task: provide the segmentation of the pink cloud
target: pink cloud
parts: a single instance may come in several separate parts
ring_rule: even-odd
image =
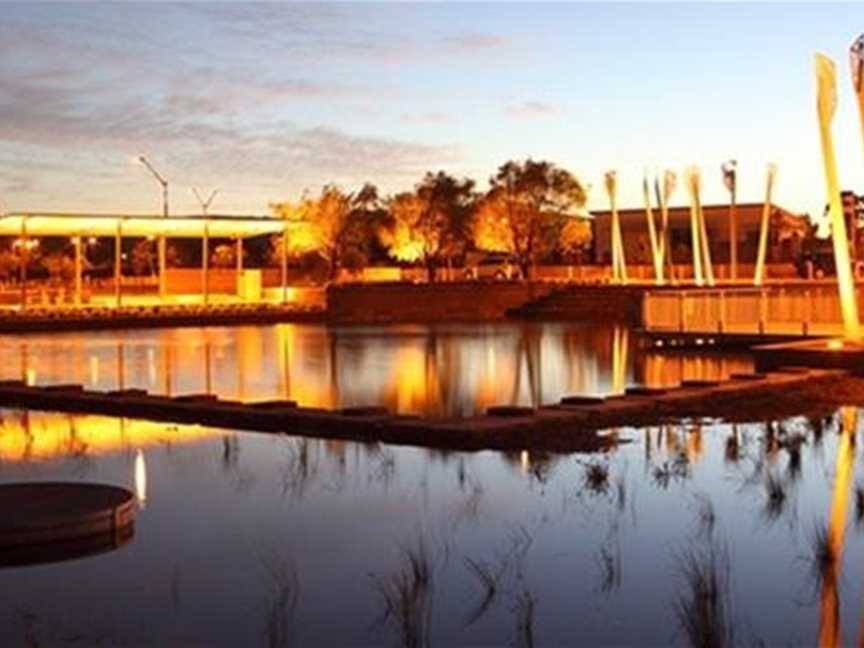
[[[527,101],[508,105],[504,111],[511,117],[528,118],[546,118],[559,116],[562,112],[560,107],[551,103],[535,101]]]

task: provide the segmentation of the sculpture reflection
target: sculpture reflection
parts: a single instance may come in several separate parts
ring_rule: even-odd
[[[819,551],[818,561],[821,572],[822,588],[820,606],[819,646],[841,646],[840,606],[838,584],[841,572],[849,500],[852,482],[854,458],[854,438],[857,426],[857,409],[845,406],[841,411],[841,432],[838,445],[831,505],[827,536],[824,540],[817,539],[817,543],[824,545]]]

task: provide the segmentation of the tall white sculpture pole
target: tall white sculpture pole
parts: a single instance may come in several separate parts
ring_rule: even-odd
[[[610,225],[612,256],[612,267],[613,281],[623,283],[627,283],[627,271],[619,218],[616,200],[617,184],[616,171],[610,171],[605,174],[605,184],[610,203],[611,213],[611,225]]]
[[[721,166],[724,184],[729,192],[730,196],[729,215],[729,279],[733,282],[737,280],[737,253],[738,249],[737,232],[736,194],[737,186],[737,160],[729,160]]]
[[[766,193],[764,201],[760,226],[760,233],[756,266],[754,276],[754,286],[760,286],[764,283],[768,233],[770,222],[770,217],[773,187],[776,175],[776,166],[770,163],[767,168]]]
[[[655,282],[658,286],[664,284],[662,257],[662,253],[659,244],[652,210],[649,184],[647,170],[643,178],[643,192],[647,224],[649,239],[651,250],[654,269]]]
[[[669,225],[669,213],[668,206],[676,186],[676,176],[674,172],[667,169],[664,173],[662,192],[660,188],[659,180],[655,178],[655,192],[661,211],[661,257],[666,263],[670,280],[675,281],[673,252],[671,242],[671,237]]]
[[[841,201],[831,129],[831,124],[836,108],[836,70],[833,61],[821,54],[815,54],[815,65],[817,80],[817,107],[828,197],[832,237],[841,308],[844,324],[844,334],[847,339],[857,341],[860,337],[857,302],[850,264],[848,243]]]
[[[698,193],[699,189],[699,171],[697,167],[691,166],[686,171],[686,179],[690,200],[690,218],[691,240],[693,267],[693,278],[696,285],[700,286],[704,285],[704,278],[702,266],[702,246],[700,240],[701,231],[699,215]]]
[[[707,229],[701,202],[701,180],[697,174],[697,181],[695,189],[695,194],[698,220],[700,232],[700,241],[702,256],[703,273],[706,281],[709,286],[714,286],[715,282],[710,246],[707,233]]]

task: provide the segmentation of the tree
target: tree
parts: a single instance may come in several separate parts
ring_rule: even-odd
[[[377,190],[371,185],[366,185],[354,194],[349,194],[332,185],[326,185],[315,199],[306,196],[297,204],[287,202],[272,204],[271,208],[275,214],[289,221],[288,234],[289,255],[294,255],[313,249],[328,263],[328,277],[331,281],[336,278],[339,269],[344,266],[362,267],[366,257],[366,247],[369,239],[366,218],[366,209],[377,200]],[[278,235],[273,239],[274,256],[281,258],[282,235]]]
[[[72,258],[61,252],[44,256],[41,260],[41,264],[49,276],[51,283],[55,284],[68,283],[75,277],[75,264]]]
[[[473,180],[456,178],[440,170],[437,174],[428,173],[416,187],[414,192],[399,194],[390,201],[391,222],[389,235],[391,256],[401,260],[420,260],[426,268],[428,280],[434,281],[437,267],[463,254],[468,242],[475,197]]]
[[[0,250],[0,279],[4,280],[17,277],[20,270],[21,259],[18,253],[9,249]]]
[[[215,246],[210,258],[210,263],[213,267],[227,269],[236,267],[236,246],[228,243],[223,243]]]
[[[507,161],[490,180],[490,188],[479,205],[477,223],[474,230],[475,244],[482,249],[496,249],[512,253],[524,276],[528,278],[531,267],[542,254],[548,253],[557,247],[561,230],[585,203],[586,197],[584,188],[571,173],[547,161],[535,161],[530,159],[523,162]]]
[[[565,259],[581,261],[584,255],[588,250],[592,242],[593,236],[591,224],[589,220],[585,218],[569,218],[565,223],[561,229],[559,237],[559,250]]]
[[[424,236],[420,225],[424,211],[424,203],[414,192],[404,192],[394,196],[388,201],[388,205],[390,218],[388,223],[380,229],[379,234],[381,242],[388,250],[389,255],[396,260],[406,262],[414,262],[423,258],[428,252],[427,246],[433,243],[428,236]]]
[[[148,239],[141,239],[133,246],[131,262],[134,275],[145,275],[143,274],[155,275],[155,260],[156,256],[154,248],[154,242]]]

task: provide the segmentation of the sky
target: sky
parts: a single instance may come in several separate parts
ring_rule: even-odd
[[[739,202],[763,200],[766,163],[778,164],[774,202],[794,211],[821,214],[825,187],[815,108],[814,52],[821,51],[837,62],[839,103],[833,129],[842,186],[864,192],[864,144],[849,71],[847,48],[864,26],[864,4],[513,4],[328,4],[145,3],[63,4],[0,4],[0,211],[49,211],[155,213],[161,210],[159,185],[134,158],[143,153],[168,180],[171,213],[198,213],[199,207],[191,188],[220,189],[210,213],[266,214],[270,202],[293,200],[330,182],[352,191],[368,180],[387,193],[409,189],[430,169],[471,177],[484,189],[498,166],[510,159],[547,159],[572,171],[589,189],[589,208],[607,209],[603,173],[618,170],[621,206],[642,206],[642,174],[701,167],[704,203],[727,201],[719,166],[730,157],[739,161]],[[684,205],[688,199],[681,182],[672,202]]]

